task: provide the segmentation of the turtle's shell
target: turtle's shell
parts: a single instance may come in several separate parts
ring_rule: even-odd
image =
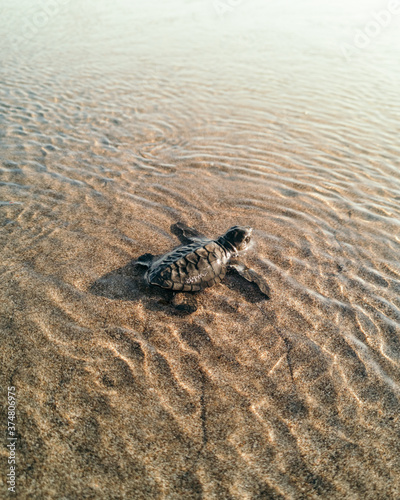
[[[154,261],[146,275],[147,281],[150,284],[177,291],[198,291],[210,286],[221,281],[226,273],[226,264],[229,258],[229,254],[220,244],[215,241],[210,240],[207,242],[194,242],[180,247]]]

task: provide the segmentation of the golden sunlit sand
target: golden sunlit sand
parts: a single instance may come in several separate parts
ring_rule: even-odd
[[[4,443],[6,438],[7,386],[16,389],[16,498],[92,499],[395,499],[400,497],[399,393],[400,389],[400,208],[398,100],[399,76],[395,71],[397,32],[388,29],[365,51],[354,48],[350,64],[333,41],[351,43],[353,19],[347,3],[325,11],[308,2],[284,7],[247,1],[224,13],[196,2],[176,2],[154,9],[118,3],[65,2],[29,40],[18,19],[31,22],[38,11],[32,6],[10,8],[9,23],[26,43],[3,39],[0,158],[1,205],[0,324],[2,347],[1,398]],[[244,261],[265,278],[271,293],[268,301],[234,274],[196,296],[197,311],[179,315],[163,290],[147,286],[134,261],[145,252],[161,255],[180,243],[169,227],[181,221],[214,238],[236,224],[252,226],[256,243]],[[7,498],[8,449],[3,448],[0,498]]]

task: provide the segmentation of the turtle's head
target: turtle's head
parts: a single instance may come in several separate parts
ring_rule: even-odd
[[[222,238],[224,246],[231,251],[237,252],[241,252],[245,251],[249,248],[251,241],[251,236],[253,229],[248,226],[233,226],[228,230]]]

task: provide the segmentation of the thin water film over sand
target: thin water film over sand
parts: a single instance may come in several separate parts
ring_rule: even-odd
[[[1,456],[1,498],[8,496],[7,387],[16,387],[16,498],[92,499],[396,499],[400,497],[400,214],[399,125],[400,111],[398,62],[400,9],[396,2],[378,3],[291,1],[172,1],[162,2],[57,1],[1,3],[0,75],[0,193],[1,254],[0,309],[2,357],[1,394],[3,445]],[[236,224],[252,227],[255,244],[245,263],[264,278],[270,290],[269,301],[255,287],[234,274],[197,295],[195,308],[175,308],[167,291],[147,286],[135,260],[144,253],[163,254],[180,244],[170,226],[181,221],[214,239]]]

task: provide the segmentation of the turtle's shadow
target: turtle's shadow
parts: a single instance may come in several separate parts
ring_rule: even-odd
[[[100,277],[89,286],[88,292],[94,295],[114,300],[121,300],[135,302],[141,302],[148,309],[155,311],[161,310],[172,315],[181,314],[185,315],[193,313],[196,309],[196,297],[200,292],[193,293],[189,292],[180,293],[179,296],[183,297],[183,304],[178,304],[174,303],[174,298],[177,294],[169,290],[147,284],[144,278],[146,269],[142,266],[137,265],[137,261],[135,258],[125,266],[112,271]],[[248,282],[234,271],[229,271],[223,281],[229,288],[237,290],[248,303],[258,303],[266,300],[265,295],[258,289],[257,285]]]
[[[94,295],[108,298],[114,300],[121,300],[135,302],[142,302],[146,308],[153,310],[163,310],[171,303],[174,296],[172,291],[150,286],[144,281],[145,268],[141,266],[136,265],[136,258],[123,267],[114,270],[100,277],[90,285],[88,292]]]

